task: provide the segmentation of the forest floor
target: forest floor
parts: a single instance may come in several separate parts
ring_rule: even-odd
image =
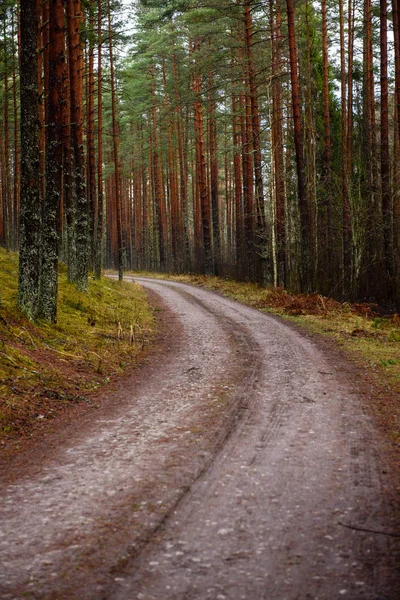
[[[341,598],[394,600],[400,596],[399,558],[400,548],[398,443],[395,406],[399,399],[396,384],[396,340],[388,339],[386,359],[388,366],[351,360],[326,337],[211,293],[174,281],[139,280],[148,291],[159,323],[159,336],[136,370],[96,395],[96,411],[83,401],[52,422],[24,448],[10,454],[2,473],[0,524],[0,595],[2,599],[91,600],[140,600],[271,599]],[[347,318],[349,342],[370,337],[353,333],[357,329],[396,337],[396,317],[355,314]],[[392,423],[388,410],[379,408],[381,403],[393,407]],[[343,307],[334,310],[352,313],[355,309]],[[317,300],[327,311],[327,299]]]
[[[143,357],[150,348],[156,330],[156,318],[145,293],[139,286],[107,280],[97,281],[90,279],[88,293],[80,293],[67,280],[66,267],[60,265],[58,311],[57,324],[31,323],[16,307],[18,272],[18,254],[0,249],[1,288],[0,293],[0,465],[35,438],[52,429],[56,420],[65,416],[72,411],[96,408],[98,391],[106,386],[111,388],[114,383]]]

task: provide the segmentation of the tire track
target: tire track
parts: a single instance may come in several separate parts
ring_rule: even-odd
[[[170,282],[139,280],[144,286],[163,297],[170,310],[172,340],[178,322],[176,348],[158,363],[144,368],[142,376],[116,392],[121,408],[97,420],[47,462],[39,474],[20,481],[1,493],[0,532],[0,587],[2,600],[162,600],[300,600],[313,599],[396,600],[400,595],[398,561],[399,539],[370,532],[391,530],[393,525],[382,487],[379,442],[353,386],[339,361],[324,355],[316,345],[279,320],[197,288]]]
[[[122,572],[118,584],[110,587],[105,597],[122,600],[128,597],[144,600],[269,599],[336,599],[346,597],[354,599],[397,599],[399,594],[398,540],[342,527],[345,520],[390,528],[381,482],[378,443],[372,427],[352,384],[343,373],[340,364],[331,364],[317,346],[277,320],[198,289],[188,292],[207,304],[215,314],[232,318],[247,330],[262,352],[259,357],[262,362],[261,376],[255,384],[248,410],[209,470],[200,478],[167,521],[154,542],[150,542],[139,557]]]
[[[178,314],[183,331],[177,350],[159,365],[151,365],[142,375],[138,388],[134,376],[127,389],[116,392],[121,398],[121,409],[95,421],[72,443],[60,448],[56,456],[49,458],[38,475],[15,482],[0,493],[0,595],[2,599],[31,598],[99,598],[105,585],[156,530],[193,483],[207,467],[243,412],[245,396],[259,365],[256,347],[243,329],[235,327],[229,319],[217,320],[207,307],[172,289],[168,301]]]

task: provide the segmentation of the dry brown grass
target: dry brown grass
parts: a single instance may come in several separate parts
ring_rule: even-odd
[[[51,325],[43,322],[32,323],[16,308],[17,286],[17,255],[0,249],[0,270],[2,278],[0,321],[0,445],[16,436],[28,434],[36,425],[50,419],[74,404],[91,402],[99,388],[123,372],[134,362],[151,340],[154,327],[154,318],[145,294],[140,287],[131,283],[121,283],[104,278],[100,281],[90,280],[88,294],[78,292],[75,287],[67,282],[65,268],[61,267],[59,280],[58,323]]]

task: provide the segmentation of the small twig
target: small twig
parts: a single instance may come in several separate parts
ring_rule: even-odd
[[[356,526],[348,525],[343,523],[339,521],[338,524],[346,528],[347,528],[358,531],[376,534],[384,535],[392,537],[400,538],[400,534],[388,532],[377,530],[373,530]]]
[[[24,326],[21,331],[16,337],[19,338],[24,334],[24,331],[28,337],[29,337],[32,344],[36,349],[37,347],[37,346],[33,340],[33,338],[32,337],[28,331]]]

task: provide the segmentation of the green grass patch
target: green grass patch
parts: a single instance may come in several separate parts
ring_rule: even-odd
[[[114,377],[123,373],[137,358],[149,344],[154,334],[155,320],[144,291],[136,284],[115,281],[105,277],[99,281],[90,278],[88,293],[79,292],[67,280],[66,268],[60,265],[59,282],[58,315],[57,324],[31,323],[16,307],[18,270],[18,255],[0,249],[0,269],[2,282],[0,312],[0,441],[6,437],[28,431],[34,424],[57,414],[72,403],[90,400],[91,394]]]

